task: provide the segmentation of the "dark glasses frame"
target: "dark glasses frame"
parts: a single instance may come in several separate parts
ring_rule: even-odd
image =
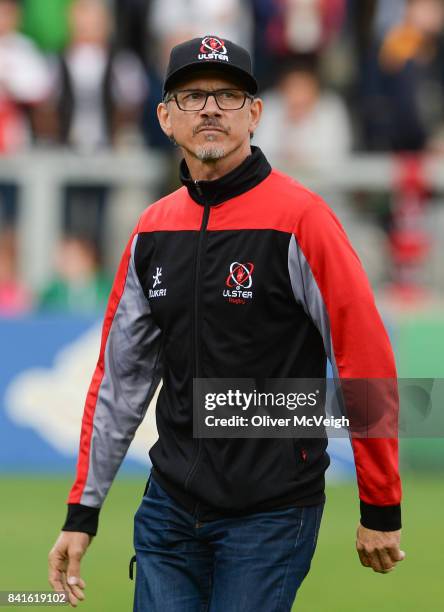
[[[243,90],[234,88],[224,88],[219,90],[209,91],[198,89],[186,89],[178,90],[166,95],[163,101],[167,103],[174,100],[179,109],[184,112],[198,112],[204,109],[209,97],[213,96],[217,105],[220,110],[239,110],[243,108],[247,99],[254,100],[254,96],[251,94]],[[205,98],[201,107],[190,109],[183,108],[178,101],[177,94],[182,93],[188,93],[195,92],[205,94]],[[243,100],[241,105],[233,108],[227,108],[220,105],[217,95],[228,91],[243,92]]]

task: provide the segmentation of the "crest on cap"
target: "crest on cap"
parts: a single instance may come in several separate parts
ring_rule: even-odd
[[[202,39],[198,57],[199,60],[210,60],[229,61],[225,44],[225,42],[219,38],[212,36],[206,36]]]

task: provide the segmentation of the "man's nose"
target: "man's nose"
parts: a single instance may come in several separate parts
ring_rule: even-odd
[[[200,114],[204,116],[207,115],[218,115],[222,114],[218,106],[214,95],[209,95],[206,102],[205,106],[200,112]]]

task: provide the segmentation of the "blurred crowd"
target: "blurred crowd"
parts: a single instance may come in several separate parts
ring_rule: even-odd
[[[245,0],[13,0],[0,0],[0,152],[9,153],[34,144],[62,144],[85,151],[119,145],[119,139],[131,129],[136,138],[142,136],[148,147],[169,148],[155,121],[155,108],[161,96],[161,81],[171,46],[189,37],[212,33],[237,41],[250,49],[263,96],[270,104],[270,122],[276,120],[283,131],[287,124],[298,133],[296,157],[334,155],[330,134],[337,134],[339,154],[351,149],[375,151],[420,150],[442,144],[444,68],[443,46],[444,6],[442,0]],[[320,143],[317,151],[303,134],[318,126]],[[282,137],[267,129],[267,145],[275,149]]]
[[[112,283],[112,278],[103,271],[97,247],[91,240],[80,235],[66,235],[60,241],[54,254],[54,277],[38,294],[33,295],[27,286],[21,281],[18,266],[16,233],[9,227],[0,232],[0,316],[8,317],[25,314],[32,310],[56,314],[64,313],[69,314],[87,315],[100,313],[105,309]]]
[[[212,34],[237,42],[250,49],[266,110],[253,142],[262,147],[273,164],[319,165],[348,155],[353,151],[382,152],[444,151],[444,0],[23,0],[0,0],[0,157],[32,148],[68,147],[82,154],[107,149],[146,147],[174,156],[173,146],[160,130],[156,117],[156,107],[161,97],[163,74],[171,46],[190,37]],[[95,207],[100,212],[107,198],[108,186],[66,186],[65,237],[55,260],[59,262],[54,283],[32,299],[20,285],[13,289],[15,245],[12,227],[17,207],[16,186],[0,182],[0,312],[26,310],[32,304],[42,308],[83,309],[100,307],[106,281],[100,275],[99,255],[95,252],[93,237],[84,235],[69,221],[77,204]]]

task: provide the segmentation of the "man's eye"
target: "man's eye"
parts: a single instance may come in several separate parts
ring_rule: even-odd
[[[184,98],[184,100],[199,100],[203,99],[204,95],[202,92],[191,92],[187,94],[186,94]]]
[[[221,92],[223,99],[233,99],[237,97],[237,96],[236,92],[230,91],[225,91]]]

